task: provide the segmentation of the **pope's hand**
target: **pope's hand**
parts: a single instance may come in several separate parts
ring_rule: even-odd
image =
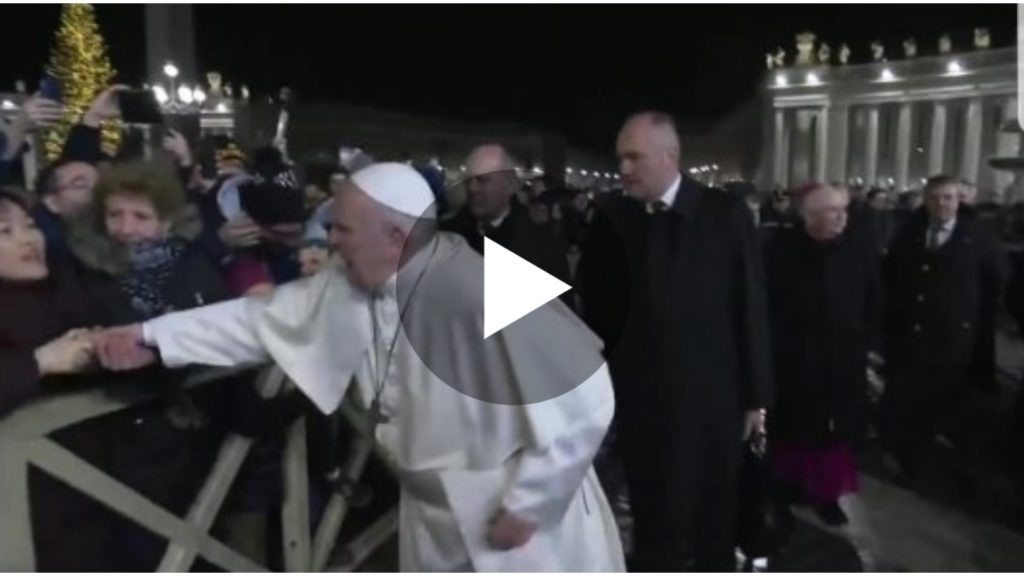
[[[140,324],[108,329],[97,337],[97,351],[102,367],[112,371],[128,371],[138,369],[155,363],[157,359],[156,354],[144,345],[143,332]]]
[[[519,548],[527,544],[537,531],[537,524],[522,518],[506,510],[502,510],[492,521],[488,533],[488,542],[493,548],[505,551]]]

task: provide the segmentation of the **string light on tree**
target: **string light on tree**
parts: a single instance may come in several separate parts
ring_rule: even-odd
[[[107,54],[106,46],[97,24],[93,7],[87,4],[65,4],[62,9],[47,70],[59,83],[66,111],[59,124],[47,133],[44,146],[47,158],[52,161],[60,155],[66,137],[72,126],[77,123],[92,101],[114,78],[115,72]],[[116,122],[107,122],[103,127],[102,139],[104,150],[111,155],[115,152],[120,139],[120,128]]]

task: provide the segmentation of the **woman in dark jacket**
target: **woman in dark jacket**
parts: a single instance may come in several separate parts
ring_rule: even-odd
[[[868,351],[878,331],[881,294],[880,272],[870,236],[856,220],[847,226],[848,192],[816,184],[805,189],[800,197],[801,226],[781,231],[767,247],[766,261],[777,390],[776,403],[769,419],[774,468],[778,476],[794,494],[813,506],[824,521],[835,526],[847,522],[838,501],[841,494],[856,491],[856,469],[852,450],[861,439],[867,396],[866,372]]]
[[[66,261],[49,263],[45,259],[45,240],[29,214],[29,205],[18,195],[0,190],[0,376],[0,419],[38,397],[55,391],[73,389],[91,383],[82,373],[93,365],[93,327],[105,321],[85,297],[87,293],[75,270]],[[91,571],[104,569],[102,553],[110,518],[104,507],[33,468],[29,475],[29,484],[37,569],[44,571]],[[51,438],[75,454],[102,467],[104,454],[100,432],[91,421],[55,432]]]

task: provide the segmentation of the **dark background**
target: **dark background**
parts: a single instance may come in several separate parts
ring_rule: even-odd
[[[201,5],[194,8],[199,71],[219,70],[233,85],[248,84],[256,96],[275,93],[282,84],[293,87],[301,100],[336,100],[452,118],[520,122],[563,133],[576,145],[603,150],[625,114],[641,108],[664,108],[685,121],[711,122],[755,94],[764,73],[764,53],[782,45],[790,58],[795,54],[794,35],[809,28],[832,47],[834,56],[842,41],[852,46],[854,62],[870,59],[869,42],[882,39],[890,59],[902,57],[902,39],[915,35],[921,56],[935,54],[939,34],[951,32],[956,52],[972,48],[974,27],[989,27],[995,48],[1014,44],[1017,5],[873,5],[485,6],[287,6]],[[0,88],[10,89],[17,77],[34,85],[48,56],[60,6],[0,6]],[[143,7],[104,4],[97,7],[99,23],[120,79],[137,84],[145,80]]]

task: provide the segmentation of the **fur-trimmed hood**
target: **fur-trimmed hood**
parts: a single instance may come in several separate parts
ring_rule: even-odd
[[[110,238],[105,231],[104,215],[101,207],[97,206],[82,217],[68,224],[68,241],[71,251],[78,261],[88,269],[105,273],[118,278],[127,272],[130,266],[127,249]],[[201,235],[203,227],[199,211],[193,204],[186,204],[171,217],[171,225],[169,235],[192,243]]]

